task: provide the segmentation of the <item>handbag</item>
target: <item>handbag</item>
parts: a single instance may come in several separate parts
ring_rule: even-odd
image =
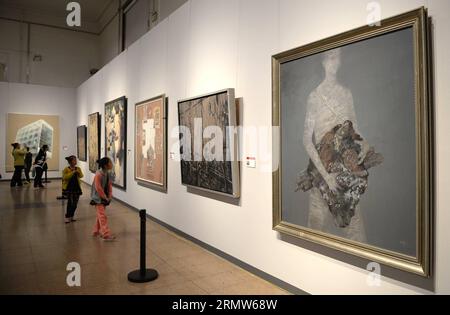
[[[32,170],[32,177],[34,178],[36,175],[35,165],[32,165],[31,172]]]

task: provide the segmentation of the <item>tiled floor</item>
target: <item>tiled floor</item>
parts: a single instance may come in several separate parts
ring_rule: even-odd
[[[11,189],[8,182],[0,182],[0,294],[177,294],[189,295],[226,294],[279,295],[288,293],[281,289],[251,274],[194,244],[187,240],[179,237],[152,221],[147,221],[147,266],[158,270],[160,276],[156,281],[146,284],[132,284],[127,281],[128,272],[137,268],[139,261],[139,221],[137,213],[117,202],[113,202],[108,211],[110,226],[117,237],[117,241],[107,243],[91,236],[91,230],[95,220],[95,209],[89,206],[88,189],[86,185],[77,212],[77,222],[65,226],[64,222],[65,202],[56,200],[56,196],[60,194],[60,184],[54,180],[46,189],[36,190],[31,186]],[[66,278],[69,272],[65,270],[69,262],[78,262],[81,266],[81,288],[67,287]]]

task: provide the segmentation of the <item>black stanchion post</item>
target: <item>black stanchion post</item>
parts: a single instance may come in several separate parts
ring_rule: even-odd
[[[146,266],[146,210],[140,210],[139,213],[141,222],[140,241],[140,269],[133,271],[128,274],[128,281],[136,283],[144,283],[152,281],[158,278],[158,272],[153,269],[147,269]]]

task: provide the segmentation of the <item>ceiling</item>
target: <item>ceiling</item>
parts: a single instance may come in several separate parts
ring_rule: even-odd
[[[68,11],[66,11],[66,7],[70,0],[0,0],[0,6],[8,7],[49,16],[60,17],[68,15]],[[81,16],[82,20],[90,22],[98,22],[103,14],[110,5],[118,4],[118,0],[73,0],[80,4],[81,10]]]

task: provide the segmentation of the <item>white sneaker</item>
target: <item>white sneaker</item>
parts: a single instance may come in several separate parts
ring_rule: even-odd
[[[102,237],[103,241],[108,242],[114,241],[116,239],[115,236],[111,235],[112,236]]]

